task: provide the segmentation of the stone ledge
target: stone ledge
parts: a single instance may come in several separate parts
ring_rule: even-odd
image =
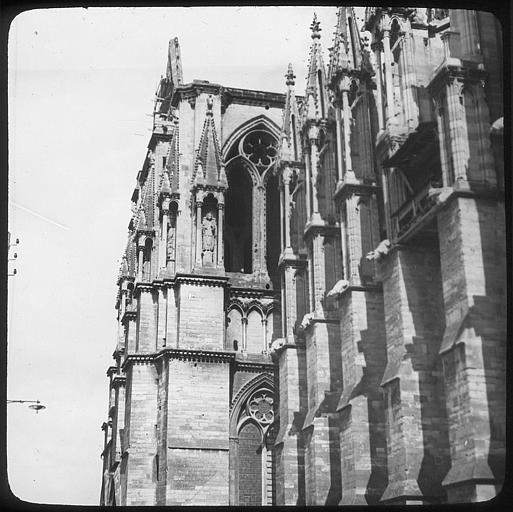
[[[482,458],[476,460],[472,459],[471,461],[459,463],[458,461],[454,463],[446,476],[442,482],[442,486],[446,487],[470,482],[471,481],[482,483],[495,483],[496,479],[487,461]]]
[[[205,443],[205,445],[190,443],[186,444],[180,443],[173,443],[172,441],[168,443],[167,449],[172,450],[180,450],[207,451],[229,451],[228,442],[222,442],[219,446],[215,446],[215,444],[209,443]]]
[[[165,348],[157,352],[142,354],[131,354],[127,356],[122,366],[122,370],[125,371],[127,367],[134,363],[141,363],[145,364],[152,363],[163,358],[198,361],[215,362],[231,362],[235,360],[235,352],[231,351],[215,351],[172,348]]]
[[[416,480],[414,479],[407,479],[389,483],[383,494],[380,501],[382,502],[394,500],[403,500],[412,499],[414,500],[425,499]]]

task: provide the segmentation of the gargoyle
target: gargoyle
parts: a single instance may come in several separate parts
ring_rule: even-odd
[[[303,330],[307,329],[311,322],[311,321],[314,317],[315,316],[313,312],[311,313],[309,313],[305,314],[301,322],[300,326]]]
[[[366,257],[367,260],[379,260],[382,256],[386,256],[388,253],[391,245],[390,240],[386,239],[382,241],[381,241],[375,249],[367,254]]]
[[[339,295],[348,288],[349,284],[350,283],[346,280],[343,279],[338,281],[328,293],[327,296],[330,297],[335,297]]]

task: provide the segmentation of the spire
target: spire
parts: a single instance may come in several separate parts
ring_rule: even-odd
[[[168,60],[166,72],[166,78],[170,81],[176,86],[181,84],[183,80],[182,67],[181,63],[180,50],[179,42],[177,36],[169,41]]]
[[[279,158],[282,160],[296,161],[301,159],[301,140],[298,128],[300,119],[299,116],[299,111],[295,95],[294,86],[296,77],[293,71],[292,64],[289,63],[287,72],[285,76],[287,88],[280,141],[279,154]]]
[[[179,130],[178,119],[175,117],[173,135],[170,145],[169,153],[166,162],[166,170],[165,174],[167,175],[170,191],[170,193],[178,193],[179,187],[179,172],[180,168],[179,163]]]
[[[364,48],[357,25],[356,15],[353,7],[342,6],[338,8],[337,19],[337,23],[334,40],[334,44],[331,54],[329,70],[329,76],[330,80],[339,71],[353,71],[366,70],[372,73],[372,67],[369,60],[368,51]]]
[[[165,77],[161,77],[156,93],[156,97],[154,107],[154,112],[164,115],[169,115],[171,98],[172,98],[175,88],[183,82],[182,68],[181,64],[180,49],[178,39],[175,37],[169,41],[168,58]]]
[[[216,133],[213,115],[213,100],[211,94],[207,99],[207,110],[198,148],[193,177],[195,183],[217,186],[221,180],[221,170],[222,164],[221,153],[218,138]]]
[[[310,58],[309,67],[305,97],[305,105],[304,114],[307,119],[319,119],[327,117],[327,113],[328,101],[326,85],[326,74],[322,56],[322,49],[320,41],[320,24],[315,13],[313,21],[310,27],[311,31],[312,43],[310,53]]]

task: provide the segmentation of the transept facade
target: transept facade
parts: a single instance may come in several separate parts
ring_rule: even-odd
[[[285,68],[285,94],[232,88],[198,79],[184,84],[178,38],[170,40],[167,69],[157,91],[148,151],[133,194],[128,239],[119,274],[116,307],[119,329],[109,377],[109,407],[104,429],[102,505],[307,505],[459,503],[488,500],[500,491],[505,473],[506,273],[502,118],[502,43],[500,23],[489,13],[466,10],[366,7],[364,24],[357,25],[354,7],[339,7],[329,60],[325,66],[320,23],[313,18],[306,91],[296,96],[293,65]]]

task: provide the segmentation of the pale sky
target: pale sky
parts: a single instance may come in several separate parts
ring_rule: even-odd
[[[150,136],[152,104],[160,76],[166,72],[168,39],[179,36],[185,83],[199,78],[232,87],[285,92],[285,74],[290,61],[296,73],[296,93],[303,95],[311,37],[309,28],[315,10],[321,23],[325,62],[336,22],[335,7],[245,7],[215,8],[75,8],[26,11],[13,21],[9,36],[9,228],[13,238],[19,237],[17,276],[9,278],[8,399],[40,400],[48,407],[37,414],[23,405],[8,405],[8,474],[12,492],[23,500],[42,503],[98,505],[100,495],[103,441],[102,422],[107,419],[108,393],[106,370],[111,363],[116,340],[115,300],[118,263],[125,245],[130,211],[130,199]]]

